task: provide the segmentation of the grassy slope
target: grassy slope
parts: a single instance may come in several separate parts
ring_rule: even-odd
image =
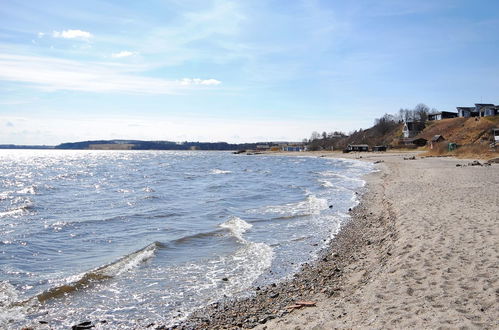
[[[370,128],[362,131],[361,132],[357,132],[344,139],[343,144],[345,146],[349,144],[368,144],[372,147],[376,145],[391,145],[395,144],[398,139],[402,137],[402,130],[403,124],[397,124],[393,128],[383,135],[380,135],[374,128]]]
[[[485,117],[475,121],[475,118],[462,118],[446,119],[439,121],[430,122],[424,130],[417,136],[430,140],[435,135],[441,135],[447,140],[428,152],[428,155],[441,155],[445,154],[465,158],[481,158],[485,159],[498,157],[497,153],[490,149],[489,144],[493,141],[492,128],[499,128],[499,116],[493,117]],[[447,142],[454,142],[463,146],[452,152],[448,152],[447,147]]]
[[[475,121],[475,118],[456,118],[430,122],[424,130],[417,136],[430,140],[435,135],[441,135],[449,142],[454,142],[460,145],[464,145],[480,143],[489,144],[492,140],[491,129],[495,127],[499,127],[499,116],[493,117],[485,117]]]

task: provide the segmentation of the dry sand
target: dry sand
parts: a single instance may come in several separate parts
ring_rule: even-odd
[[[499,329],[499,165],[456,167],[456,163],[466,165],[470,161],[451,158],[416,158],[416,160],[403,160],[408,154],[362,154],[362,160],[384,160],[378,165],[381,171],[367,178],[369,190],[365,196],[356,220],[362,233],[356,232],[357,248],[347,257],[351,260],[342,270],[341,285],[332,296],[320,293],[312,294],[306,298],[317,302],[316,307],[305,307],[259,325],[259,329],[277,329],[388,328],[405,329],[466,328]],[[359,158],[358,154],[347,157]]]

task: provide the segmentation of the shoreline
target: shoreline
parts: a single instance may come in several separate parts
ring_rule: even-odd
[[[420,158],[404,161],[403,157],[412,156],[416,153],[353,154],[325,153],[318,155],[302,155],[357,159],[382,162],[379,166],[381,171],[369,174],[365,178],[367,183],[358,206],[352,210],[350,219],[317,260],[305,265],[293,278],[264,288],[255,288],[254,296],[234,301],[230,299],[213,304],[193,313],[188,319],[175,327],[181,329],[206,328],[307,329],[312,328],[358,327],[383,328],[454,327],[464,325],[473,327],[492,328],[499,317],[499,284],[492,274],[499,271],[499,249],[489,246],[499,246],[499,232],[496,221],[499,164],[486,167],[456,166],[456,164],[466,165],[466,160],[451,158]],[[442,244],[449,229],[450,243],[456,244],[465,237],[469,245],[476,245],[489,253],[474,269],[481,269],[481,274],[474,274],[470,268],[471,278],[459,278],[460,285],[450,276],[440,273],[459,266]],[[455,211],[463,203],[453,196],[459,189],[469,189],[471,194],[489,191],[484,208],[477,210],[471,204],[460,214]],[[445,206],[433,221],[427,221],[439,211],[438,204],[430,206],[406,193],[408,188],[414,195],[427,194],[430,200],[439,196]],[[461,220],[466,223],[474,214],[485,227],[485,232],[475,225],[475,231],[466,231],[452,223]],[[315,306],[297,308],[296,301],[313,302]],[[418,230],[416,222],[421,215],[427,228]],[[460,249],[460,258],[469,259],[470,249]],[[419,186],[418,179],[424,187],[423,191],[410,189],[409,185]],[[461,299],[467,309],[457,306],[455,299]],[[472,295],[485,301],[479,303],[471,299]],[[439,176],[443,177],[441,184],[433,183]],[[477,236],[477,229],[482,240],[469,239]],[[450,187],[454,194],[445,194]],[[442,261],[442,255],[448,256],[447,261]],[[473,294],[462,288],[473,289]],[[477,280],[482,286],[478,292]],[[410,213],[403,208],[412,208]],[[459,247],[453,245],[453,251]]]
[[[287,308],[300,300],[309,300],[319,294],[325,297],[335,297],[342,289],[344,278],[343,269],[347,268],[353,259],[358,258],[358,254],[362,253],[360,247],[368,242],[369,240],[360,245],[356,233],[374,228],[372,224],[368,224],[370,210],[377,202],[372,198],[380,196],[377,186],[383,171],[376,171],[365,175],[366,185],[361,189],[358,205],[349,212],[350,218],[341,228],[339,232],[331,241],[328,246],[321,251],[317,259],[304,264],[300,270],[290,279],[286,279],[262,288],[253,288],[254,293],[251,297],[236,299],[227,299],[202,308],[194,312],[184,321],[170,328],[181,329],[212,328],[252,328],[276,318],[282,318],[294,311]],[[311,157],[321,157],[324,153],[303,154],[279,152],[264,155]],[[348,157],[340,157],[347,159],[354,159],[359,156],[355,154],[348,154]],[[322,285],[315,285],[316,281]],[[336,153],[343,156],[346,154]],[[378,226],[378,230],[383,228]]]

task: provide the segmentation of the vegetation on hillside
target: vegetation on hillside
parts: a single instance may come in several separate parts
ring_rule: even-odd
[[[397,114],[385,114],[381,117],[376,119],[374,125],[370,128],[364,130],[362,129],[356,130],[348,135],[342,132],[324,133],[313,132],[311,138],[307,141],[309,150],[332,150],[343,149],[350,144],[367,144],[371,146],[380,145],[395,145],[397,140],[402,137],[403,121],[412,121],[422,123],[426,122],[429,114],[438,111],[435,109],[430,110],[430,108],[421,102],[412,109],[400,109]]]
[[[321,134],[314,132],[308,142],[309,150],[340,150],[351,144],[367,144],[371,147],[378,145],[387,145],[393,147],[397,147],[402,136],[402,129],[405,121],[411,121],[421,123],[425,128],[414,138],[423,138],[429,141],[436,135],[442,135],[446,141],[433,145],[431,149],[427,146],[430,155],[441,155],[446,154],[461,157],[493,157],[496,151],[490,149],[490,144],[493,140],[492,128],[499,128],[499,116],[490,117],[456,118],[433,121],[428,121],[428,115],[435,112],[435,108],[431,110],[424,104],[419,104],[412,110],[402,109],[395,115],[387,114],[377,119],[371,128],[357,130],[348,134],[337,132],[328,134],[324,132]],[[449,141],[458,145],[456,150],[449,151],[448,145]]]

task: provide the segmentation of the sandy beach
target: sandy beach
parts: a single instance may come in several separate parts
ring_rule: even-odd
[[[383,153],[379,154],[348,154],[346,157],[378,162],[379,172],[368,175],[366,189],[358,194],[363,194],[361,204],[352,211],[352,219],[341,231],[319,260],[308,265],[291,280],[264,288],[255,288],[255,295],[247,299],[217,303],[193,315],[179,328],[238,328],[279,329],[384,328],[470,328],[493,329],[499,326],[499,163],[488,166],[469,166],[470,160],[450,158],[423,158],[418,155],[412,160],[404,160],[412,154]],[[345,157],[341,153],[332,157]]]

